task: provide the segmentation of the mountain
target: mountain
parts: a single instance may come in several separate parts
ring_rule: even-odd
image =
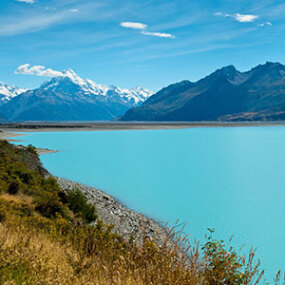
[[[12,99],[13,98],[26,91],[26,89],[22,89],[18,88],[15,86],[10,86],[4,83],[1,83],[0,81],[0,105],[2,105],[6,103]]]
[[[243,121],[272,120],[285,120],[285,66],[279,63],[266,62],[266,64],[260,65],[246,72],[240,72],[232,65],[217,70],[208,76],[194,83],[187,81],[183,81],[164,88],[144,102],[141,106],[128,110],[121,120],[126,121]]]
[[[82,121],[105,120],[111,120],[122,115],[130,108],[138,106],[153,94],[152,91],[138,87],[130,90],[121,88],[114,86],[108,87],[80,77],[72,70],[63,71],[63,76],[55,77],[41,85],[38,89],[33,90],[29,90],[14,98],[0,108],[0,112],[11,121]]]

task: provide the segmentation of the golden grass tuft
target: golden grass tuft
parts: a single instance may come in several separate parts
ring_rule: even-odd
[[[24,228],[13,230],[0,224],[0,244],[1,284],[27,284],[72,284],[74,280],[73,273],[73,269],[68,262],[67,257],[68,252],[57,243],[53,242],[44,236],[29,232]]]
[[[34,199],[32,197],[25,195],[22,194],[18,195],[12,195],[5,193],[0,195],[0,199],[10,202],[19,203],[25,203],[31,206]]]

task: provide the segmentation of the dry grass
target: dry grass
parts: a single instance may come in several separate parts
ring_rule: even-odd
[[[169,257],[164,256],[158,257],[155,248],[149,245],[137,252],[130,252],[126,255],[119,255],[114,261],[105,260],[104,252],[90,255],[80,254],[71,246],[63,245],[53,241],[44,235],[29,231],[23,227],[16,230],[10,228],[4,225],[0,225],[0,246],[1,284],[78,284],[145,284],[198,284],[195,280],[194,275],[188,273],[179,266],[173,271],[172,265],[168,260]],[[148,264],[144,258],[149,259],[150,250],[154,259]]]
[[[2,284],[10,283],[7,284],[71,284],[74,278],[70,278],[73,274],[73,268],[68,264],[66,251],[62,249],[60,245],[50,241],[45,236],[27,232],[24,228],[14,231],[2,225],[0,227],[0,262],[2,270],[0,279]]]
[[[49,233],[45,233],[39,229],[39,225],[35,222],[34,229],[29,226],[18,224],[18,220],[13,217],[6,217],[7,221],[0,225],[0,284],[84,284],[116,284],[120,285],[131,284],[162,284],[168,285],[183,284],[187,285],[202,284],[254,284],[253,280],[257,277],[257,265],[253,265],[253,255],[248,259],[253,269],[244,275],[243,271],[237,271],[239,276],[247,276],[238,283],[235,274],[235,267],[239,270],[239,266],[221,250],[219,254],[224,256],[214,256],[208,255],[202,256],[197,247],[193,248],[184,247],[180,244],[186,242],[180,240],[170,246],[168,239],[163,246],[159,247],[146,239],[142,247],[126,244],[119,240],[114,241],[105,230],[93,231],[76,229],[73,234],[65,232],[64,236],[59,235],[65,226],[62,220],[56,221],[57,225],[61,224],[61,229],[53,230]],[[45,218],[41,218],[41,225],[43,225]],[[173,238],[173,232],[169,237]],[[217,266],[223,262],[222,266]],[[214,267],[211,265],[217,263]]]
[[[125,241],[110,232],[110,228],[99,221],[94,228],[87,225],[76,225],[60,216],[53,219],[47,218],[37,214],[26,213],[28,205],[13,199],[0,199],[0,212],[5,213],[0,224],[0,284],[48,284],[64,284],[69,285],[94,284],[103,285],[107,284],[122,285],[134,284],[143,285],[197,285],[220,285],[259,284],[263,272],[259,270],[259,263],[254,260],[255,253],[251,251],[247,258],[238,255],[232,248],[227,246],[222,242],[214,240],[211,233],[207,242],[202,248],[198,245],[192,246],[185,236],[170,230],[168,238],[161,247],[146,239],[141,246]],[[281,272],[275,284],[281,284]]]
[[[24,202],[25,203],[31,206],[34,199],[32,197],[22,194],[15,196],[17,195],[12,195],[5,193],[0,195],[0,199],[10,202],[12,202],[19,203],[19,204]]]

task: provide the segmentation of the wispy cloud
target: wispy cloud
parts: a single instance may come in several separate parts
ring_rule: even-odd
[[[67,10],[61,11],[52,13],[44,14],[38,14],[38,15],[34,13],[29,16],[31,17],[24,16],[20,16],[12,21],[12,19],[3,19],[0,21],[1,27],[0,32],[0,36],[6,36],[17,35],[29,32],[33,32],[41,30],[49,27],[55,24],[67,21],[71,16],[71,12]]]
[[[22,2],[31,4],[35,3],[35,0],[15,0],[18,2]]]
[[[248,34],[255,33],[259,28],[255,25],[242,27],[239,29],[232,30],[230,26],[223,26],[218,29],[214,25],[210,27],[208,26],[203,29],[202,28],[190,37],[186,38],[181,36],[174,41],[171,41],[167,44],[158,40],[156,44],[150,43],[125,49],[120,52],[118,58],[120,59],[119,63],[138,62],[160,58],[166,58],[178,56],[185,56],[191,54],[220,50],[225,48],[229,49],[233,48],[237,48],[244,43],[238,39],[245,37]],[[214,30],[217,32],[209,34],[208,30]],[[255,44],[259,44],[261,42],[255,42]]]
[[[111,18],[119,12],[115,9],[107,10],[105,4],[101,2],[87,2],[79,5],[75,8],[67,8],[66,5],[58,6],[61,1],[57,0],[57,6],[51,7],[41,7],[36,5],[32,5],[31,9],[21,9],[15,10],[14,14],[4,16],[0,18],[0,36],[11,36],[41,31],[60,24],[65,24],[88,21],[96,22],[97,21]],[[93,10],[93,14],[89,12]]]
[[[174,39],[176,37],[173,35],[168,33],[158,32],[150,32],[146,31],[148,25],[142,23],[136,22],[121,22],[120,25],[121,26],[125,28],[136,29],[141,30],[141,32],[140,32],[142,35],[158,37],[163,38],[170,38]]]
[[[121,26],[125,28],[137,29],[142,30],[146,29],[147,27],[147,25],[142,23],[136,22],[121,22],[120,25]]]
[[[217,16],[226,17],[232,18],[241,23],[248,23],[253,22],[259,18],[259,16],[258,15],[248,14],[239,14],[241,13],[230,14],[219,12],[218,12],[213,15]]]
[[[78,13],[79,11],[79,9],[75,8],[69,9],[69,11],[73,13]]]
[[[170,38],[174,39],[176,37],[173,35],[168,33],[154,32],[150,32],[142,31],[141,34],[146,35],[158,37],[165,38]]]
[[[62,72],[51,69],[44,66],[38,65],[31,66],[30,64],[25,64],[20,66],[15,70],[15,74],[34,75],[44,77],[61,77],[65,75]]]
[[[270,22],[266,22],[258,25],[259,27],[272,26],[272,23]]]

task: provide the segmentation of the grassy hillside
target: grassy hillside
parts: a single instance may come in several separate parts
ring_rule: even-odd
[[[254,255],[252,251],[247,258],[239,256],[230,246],[226,246],[223,242],[214,240],[210,231],[208,242],[203,246],[190,246],[186,238],[182,239],[172,231],[163,245],[158,245],[145,238],[142,246],[137,246],[134,240],[126,241],[119,236],[111,232],[112,226],[103,224],[97,216],[95,206],[88,204],[86,198],[76,189],[68,194],[64,193],[56,182],[41,165],[34,147],[20,148],[0,140],[0,284],[108,284],[216,284],[253,284],[258,280],[259,274],[258,265],[254,261]],[[94,227],[89,226],[90,221],[97,221]]]

